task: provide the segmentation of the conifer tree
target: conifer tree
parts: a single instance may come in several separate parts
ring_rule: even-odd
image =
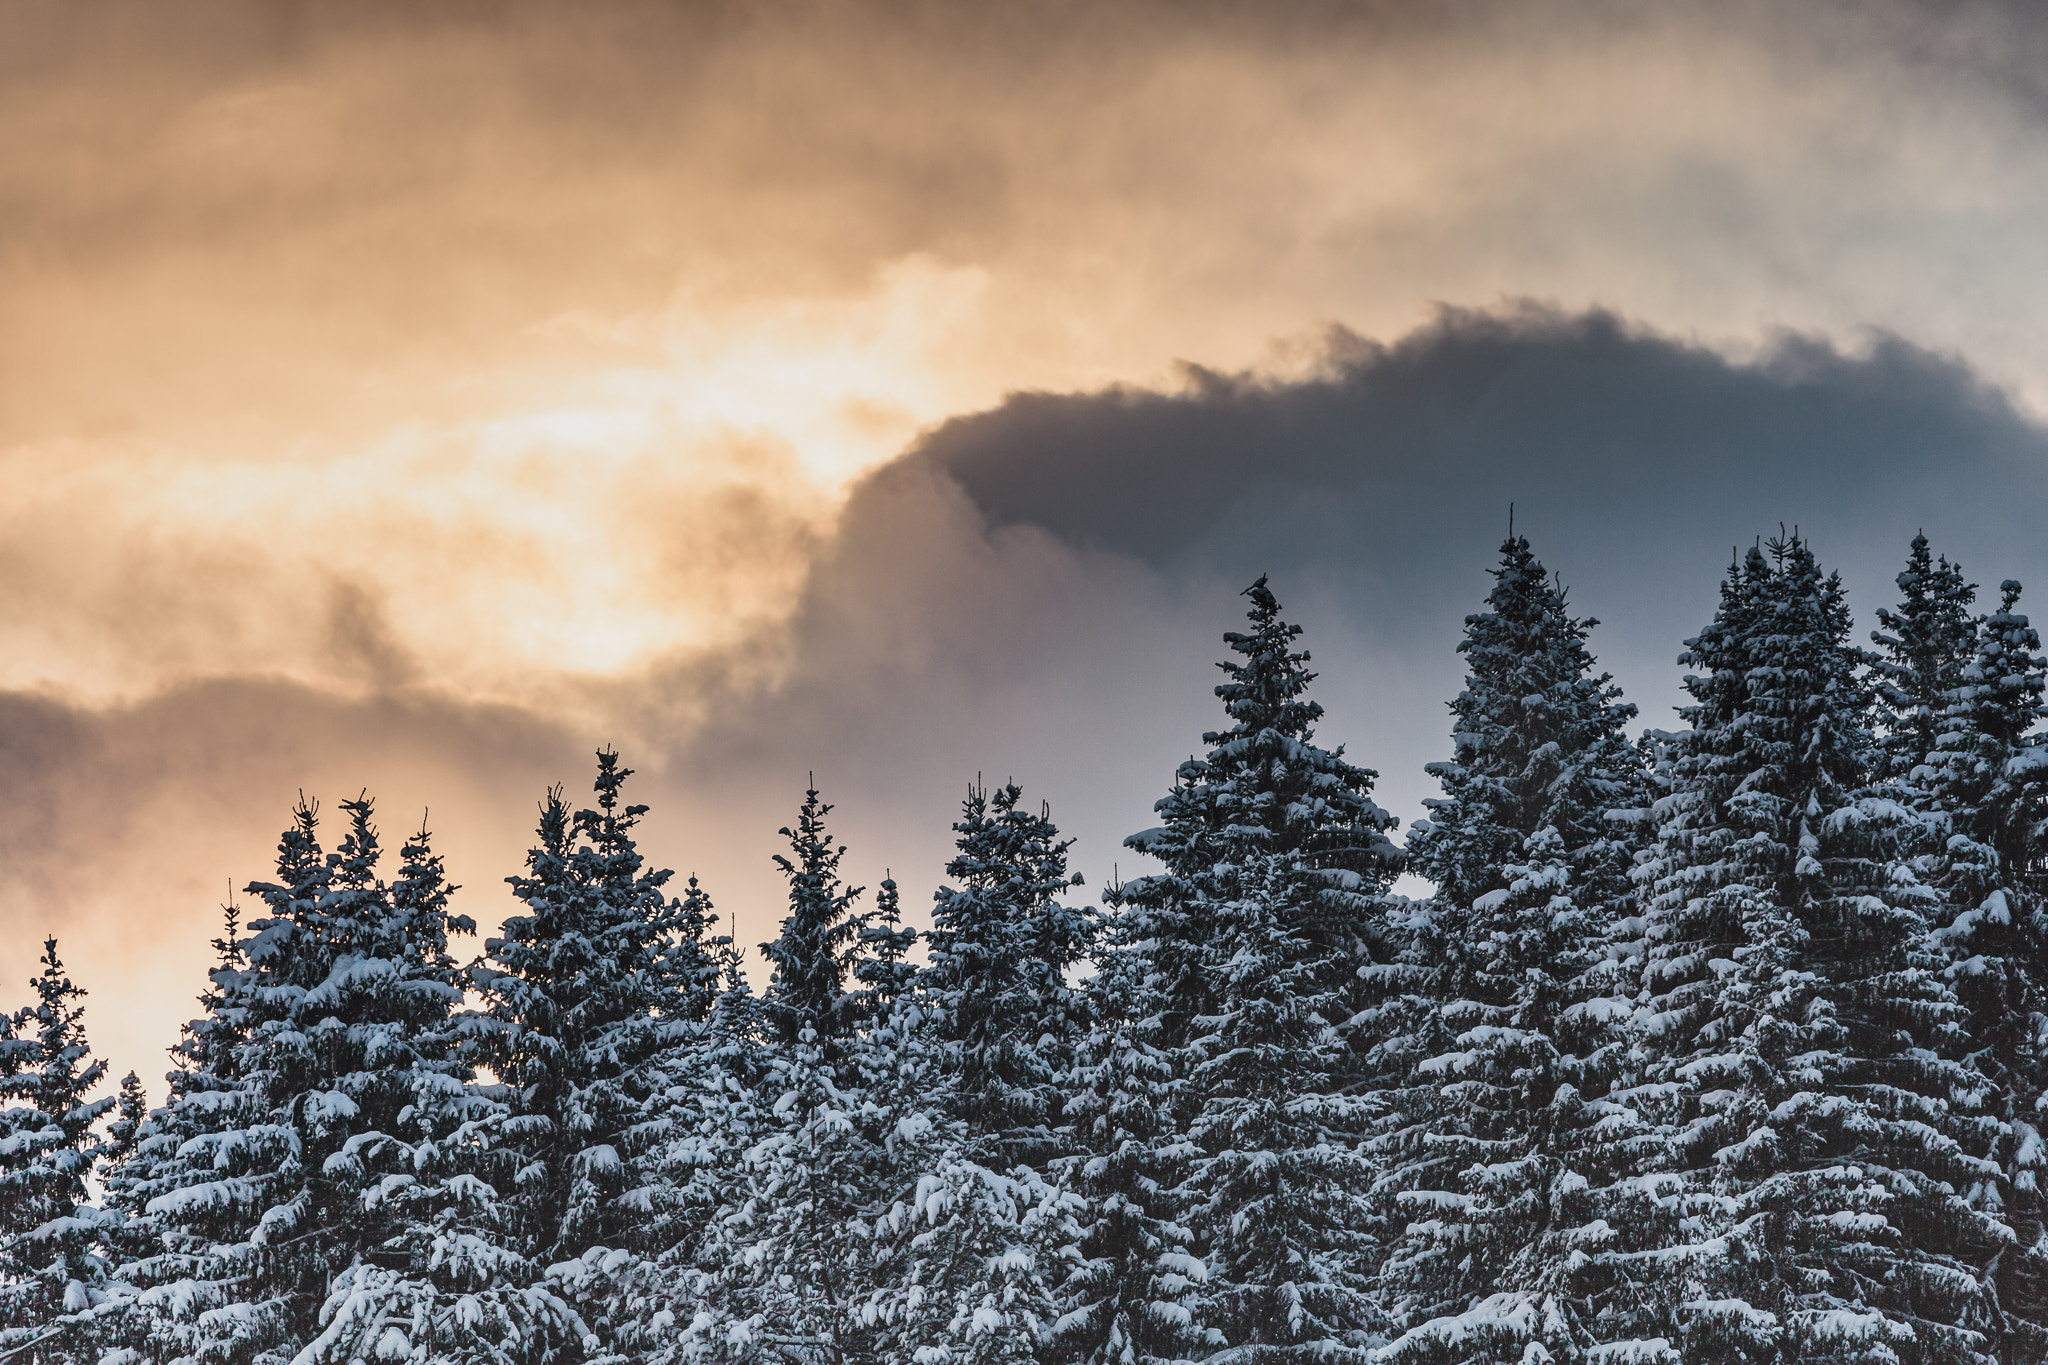
[[[1564,590],[1534,557],[1526,537],[1512,535],[1502,546],[1486,611],[1465,617],[1466,636],[1459,646],[1468,671],[1465,687],[1452,703],[1454,758],[1427,767],[1443,786],[1445,796],[1425,802],[1431,817],[1412,831],[1407,845],[1412,871],[1436,883],[1439,903],[1460,907],[1507,885],[1506,867],[1522,859],[1524,841],[1546,827],[1555,830],[1582,896],[1594,904],[1626,897],[1632,850],[1604,814],[1635,804],[1637,762],[1623,732],[1636,711],[1597,667],[1585,641],[1597,621],[1570,615]]]
[[[815,786],[808,789],[795,826],[778,831],[790,842],[790,854],[774,857],[788,883],[788,911],[777,939],[760,945],[774,972],[762,1006],[772,1039],[784,1048],[795,1048],[809,1030],[828,1059],[842,1055],[842,1041],[857,1028],[863,1005],[860,993],[849,989],[849,977],[856,980],[865,921],[853,910],[864,888],[845,886],[838,873],[846,848],[833,843],[823,823],[833,807],[823,803]]]
[[[1330,1359],[1365,1344],[1377,1318],[1370,1300],[1369,1193],[1372,1171],[1358,1147],[1371,1113],[1367,1101],[1343,1088],[1351,1057],[1340,1029],[1351,982],[1332,965],[1338,954],[1312,937],[1316,915],[1295,861],[1283,854],[1261,853],[1245,860],[1231,877],[1232,896],[1209,903],[1219,998],[1216,1014],[1199,1017],[1186,1064],[1191,1093],[1201,1098],[1187,1129],[1196,1151],[1182,1190],[1210,1272],[1201,1295],[1203,1320],[1250,1361]]]
[[[753,1141],[743,1153],[723,1204],[715,1214],[686,1303],[685,1355],[720,1361],[814,1359],[880,1363],[888,1326],[877,1314],[861,1312],[877,1291],[877,1246],[872,1221],[886,1206],[897,1117],[871,1102],[859,1082],[858,1039],[841,1039],[829,1057],[816,1030],[806,1024],[793,1044],[768,1051],[758,1089],[761,1109],[750,1115]],[[904,1136],[916,1142],[929,1128],[913,1118]]]
[[[140,1264],[167,1252],[167,1230],[146,1214],[150,1202],[194,1184],[211,1184],[216,1177],[211,1161],[196,1163],[183,1159],[186,1140],[211,1134],[225,1121],[228,1110],[251,1100],[239,1085],[239,1047],[246,1034],[246,1005],[250,989],[244,940],[240,934],[239,911],[231,899],[223,908],[223,933],[211,942],[217,958],[198,1001],[202,1012],[182,1026],[179,1039],[168,1051],[175,1066],[167,1076],[168,1097],[166,1105],[144,1115],[118,1156],[110,1159],[104,1174],[108,1205],[117,1216],[115,1235],[126,1278],[134,1278]],[[223,1220],[206,1226],[194,1210],[182,1221],[185,1232],[196,1240],[191,1250],[231,1235],[227,1210],[217,1210]]]
[[[1135,1365],[1184,1359],[1222,1341],[1196,1324],[1197,1295],[1208,1279],[1206,1263],[1192,1251],[1194,1233],[1176,1217],[1181,1202],[1173,1196],[1195,1150],[1174,1128],[1187,1082],[1175,1073],[1174,1058],[1147,1040],[1157,1034],[1158,1016],[1145,1014],[1147,941],[1143,936],[1150,919],[1117,910],[1105,916],[1095,974],[1086,984],[1091,1024],[1066,1104],[1081,1151],[1061,1164],[1061,1178],[1085,1199],[1076,1260],[1057,1288],[1061,1313],[1051,1328],[1052,1358],[1084,1365]]]
[[[124,1075],[120,1084],[114,1111],[115,1117],[107,1124],[106,1141],[101,1156],[102,1161],[110,1165],[118,1165],[133,1151],[138,1134],[148,1114],[147,1097],[137,1073],[131,1070]]]
[[[45,939],[41,971],[32,983],[37,999],[12,1017],[7,1037],[0,1041],[0,1095],[8,1104],[0,1113],[0,1350],[37,1348],[56,1359],[65,1342],[76,1340],[92,1310],[106,1303],[107,1267],[101,1243],[101,1220],[89,1203],[86,1182],[104,1148],[94,1124],[116,1103],[112,1097],[91,1098],[106,1072],[106,1062],[93,1058],[83,1027],[83,991],[70,980],[52,937]]]
[[[944,1033],[945,1013],[926,1010],[963,992],[962,975],[947,971],[941,993],[928,972],[915,991],[903,953],[913,936],[899,926],[894,882],[885,882],[874,911],[857,915],[836,871],[842,851],[823,833],[824,806],[812,791],[780,865],[791,883],[791,909],[781,937],[767,948],[778,974],[767,1001],[773,1026],[752,1085],[733,1077],[723,1095],[693,1101],[704,1117],[689,1155],[716,1168],[726,1192],[695,1263],[668,1275],[675,1289],[656,1315],[690,1323],[665,1350],[694,1358],[744,1360],[816,1355],[838,1360],[1034,1361],[1057,1311],[1046,1273],[1076,1236],[1074,1204],[1027,1166],[1006,1169],[987,1160],[989,1147],[956,1112],[961,1058]],[[619,1338],[651,1346],[661,1333],[644,1313]],[[715,1146],[737,1131],[752,1135],[735,1166]],[[1022,834],[1054,837],[1041,854],[1060,859],[1056,832],[1026,816]],[[1048,907],[1026,901],[1019,917],[1032,927]],[[1034,981],[1030,967],[1005,962],[1004,975]],[[608,1273],[585,1262],[584,1276]]]
[[[2007,1360],[2034,1359],[2048,1352],[2048,1214],[2040,1193],[2048,1158],[2043,1146],[2044,1092],[2048,1092],[2048,907],[2042,883],[2044,821],[2048,823],[2048,750],[2031,731],[2042,714],[2048,671],[2037,632],[2016,608],[2021,586],[2009,579],[2001,585],[2001,606],[1978,623],[1974,654],[1952,678],[1930,764],[1929,792],[1940,849],[1932,879],[1943,893],[1944,907],[1934,923],[1933,948],[1967,1011],[1971,1058],[1995,1086],[1994,1108],[2010,1133],[2000,1148],[2010,1202],[2003,1214],[2016,1235],[2015,1245],[1998,1256],[1991,1275]]]
[[[549,1268],[550,1283],[577,1306],[591,1334],[586,1340],[593,1365],[660,1365],[671,1360],[748,1360],[755,1348],[741,1318],[738,1340],[727,1339],[736,1305],[736,1276],[753,1219],[749,1161],[759,1140],[779,1126],[769,1106],[782,1092],[764,1084],[773,1074],[771,1056],[763,1046],[758,1007],[729,934],[705,938],[720,984],[709,1015],[683,1046],[646,1132],[651,1138],[638,1160],[649,1226],[622,1247],[594,1246]],[[682,898],[685,926],[716,923],[709,898],[693,876]]]
[[[1643,1153],[1643,1126],[1633,1107],[1608,1097],[1626,1045],[1613,1025],[1630,1013],[1624,964],[1609,953],[1605,907],[1586,908],[1560,834],[1547,826],[1525,841],[1523,859],[1503,868],[1509,884],[1479,897],[1464,915],[1436,917],[1424,941],[1445,960],[1437,980],[1443,1049],[1416,1066],[1412,1090],[1432,1096],[1420,1113],[1408,1117],[1407,1162],[1386,1173],[1381,1190],[1395,1195],[1400,1231],[1381,1269],[1382,1294],[1396,1325],[1408,1329],[1383,1355],[1388,1362],[1519,1361],[1533,1345],[1559,1361],[1576,1359],[1597,1337],[1574,1265],[1605,1247],[1618,1196],[1613,1184],[1632,1175]]]
[[[858,955],[851,972],[861,985],[855,1005],[856,1018],[876,1021],[887,1017],[914,987],[919,969],[907,956],[919,937],[916,929],[902,925],[899,887],[887,874],[878,885],[875,907],[859,918]]]
[[[872,1268],[858,1317],[874,1331],[874,1347],[884,1360],[938,1359],[989,1365],[1035,1362],[1059,1311],[1050,1280],[1080,1231],[1072,1219],[1079,1201],[1055,1188],[1028,1164],[1005,1167],[990,1159],[991,1141],[960,1116],[951,1098],[959,1079],[958,1054],[925,1022],[915,1001],[867,1029],[857,1045],[864,1110],[880,1118]]]
[[[1323,708],[1302,695],[1314,675],[1307,670],[1308,655],[1291,650],[1301,629],[1280,619],[1280,607],[1263,577],[1243,594],[1252,600],[1252,633],[1227,632],[1224,641],[1242,659],[1221,662],[1228,680],[1215,689],[1234,725],[1202,736],[1208,755],[1181,764],[1172,790],[1156,804],[1163,825],[1129,836],[1126,845],[1163,863],[1165,871],[1129,882],[1120,894],[1155,942],[1152,967],[1162,1008],[1162,1045],[1184,1046],[1195,1015],[1215,1003],[1204,977],[1202,902],[1226,891],[1234,870],[1252,855],[1269,852],[1293,856],[1314,892],[1308,902],[1331,921],[1314,932],[1354,948],[1374,890],[1401,865],[1401,854],[1388,835],[1394,821],[1368,795],[1377,774],[1345,762],[1342,749],[1326,750],[1310,742]]]
[[[157,1250],[122,1267],[137,1292],[129,1342],[146,1358],[348,1361],[354,1358],[534,1362],[581,1334],[572,1312],[534,1280],[535,1268],[507,1244],[490,1170],[502,1109],[472,1083],[450,1027],[462,986],[446,938],[474,926],[448,910],[449,888],[424,828],[404,844],[399,878],[387,885],[375,875],[381,851],[368,799],[343,802],[350,830],[332,854],[319,847],[316,808],[302,801],[280,844],[278,881],[250,885],[270,913],[251,924],[244,971],[215,970],[223,1001],[212,1013],[240,1031],[228,1087],[183,1089],[146,1127],[137,1150],[150,1149],[154,1127],[183,1139],[138,1194]]]
[[[1883,732],[1880,778],[1908,778],[1933,755],[1952,695],[1974,650],[1976,637],[1975,585],[1966,583],[1960,565],[1934,556],[1923,532],[1912,540],[1906,567],[1895,577],[1902,597],[1896,610],[1880,608],[1876,614],[1881,627],[1870,636],[1881,651],[1872,658],[1872,682]]]
[[[876,1262],[862,1317],[875,1325],[884,1357],[1023,1362],[1034,1360],[1058,1313],[1049,1278],[1080,1232],[1071,1217],[1079,1202],[1047,1182],[1043,1165],[1064,1153],[1060,1088],[1070,1080],[1079,1010],[1064,974],[1088,948],[1090,916],[1056,901],[1079,881],[1066,871],[1066,848],[1046,811],[1018,810],[1021,790],[1009,783],[993,797],[977,783],[955,828],[959,849],[946,874],[962,884],[938,892],[930,964],[892,1012],[870,1011],[856,1050],[865,1108],[895,1116],[893,1134],[879,1149],[880,1211],[873,1220]],[[876,965],[872,958],[859,969],[865,980]]]
[[[894,1114],[865,1088],[879,1069],[861,1025],[890,1019],[889,1002],[910,980],[902,955],[914,936],[898,924],[893,882],[870,914],[852,912],[861,889],[844,887],[837,870],[844,851],[824,831],[829,807],[811,789],[794,828],[783,829],[792,852],[775,860],[789,882],[789,911],[778,939],[762,947],[775,970],[766,998],[754,1001],[728,943],[711,958],[726,978],[710,1009],[719,1040],[669,1094],[662,1157],[671,1181],[688,1181],[682,1197],[702,1222],[701,1235],[650,1258],[592,1251],[558,1268],[557,1280],[597,1312],[616,1358],[738,1361],[796,1358],[874,1360],[888,1325],[877,1316],[877,1216],[885,1209],[902,1157],[889,1150],[931,1130],[929,1113]],[[934,1077],[909,1091],[923,1097]]]
[[[719,968],[706,937],[715,920],[709,898],[693,879],[683,900],[666,895],[672,872],[647,867],[633,836],[645,805],[623,804],[622,786],[631,773],[610,749],[597,753],[596,808],[571,812],[559,787],[546,792],[526,874],[507,879],[528,913],[510,916],[470,976],[487,998],[483,1054],[506,1086],[517,1165],[512,1203],[529,1252],[544,1264],[567,1260],[595,1247],[657,1251],[680,1234],[669,1193],[654,1177],[667,1122],[665,1093],[690,1063],[716,1001]]]
[[[954,883],[936,892],[928,965],[921,978],[922,1001],[947,1052],[952,1110],[974,1133],[987,1138],[979,1158],[1003,1170],[1019,1161],[1039,1168],[1062,1153],[1063,1095],[1085,1020],[1081,996],[1066,978],[1090,954],[1094,929],[1091,913],[1061,904],[1059,898],[1083,882],[1066,867],[1071,840],[1062,840],[1047,808],[1020,810],[1021,788],[1009,782],[992,793],[978,782],[970,788],[955,826],[957,853],[945,870]]]
[[[1233,726],[1204,736],[1208,756],[1182,765],[1173,790],[1157,806],[1167,823],[1126,841],[1165,863],[1165,872],[1133,882],[1120,892],[1146,956],[1144,1026],[1187,1084],[1175,1124],[1196,1147],[1177,1193],[1208,1271],[1199,1295],[1202,1326],[1251,1359],[1309,1359],[1363,1347],[1374,1317],[1364,1285],[1367,1169],[1354,1151],[1369,1112],[1355,1085],[1356,1054],[1338,1038],[1352,1011],[1355,975],[1379,933],[1380,899],[1402,859],[1387,833],[1394,820],[1369,799],[1374,775],[1312,742],[1321,706],[1305,697],[1308,657],[1263,578],[1249,588],[1251,631],[1224,636],[1234,655],[1217,690]]]
[[[1640,871],[1649,892],[1648,1092],[1664,1095],[1675,1182],[1645,1183],[1659,1192],[1645,1221],[1667,1237],[1666,1256],[1605,1253],[1611,1302],[1630,1305],[1624,1326],[1639,1332],[1651,1317],[1626,1282],[1650,1265],[1669,1273],[1661,1335],[1694,1361],[1982,1360],[1985,1317],[1972,1265],[2000,1240],[1995,1226],[1965,1195],[1996,1172],[1981,1156],[1986,1129],[1952,1107],[1984,1091],[1983,1079],[1954,1056],[1955,1000],[1923,957],[1925,897],[1906,860],[1890,855],[1893,812],[1859,801],[1869,713],[1838,578],[1823,576],[1807,544],[1795,535],[1752,550],[1723,584],[1721,611],[1682,658],[1705,672],[1688,678],[1690,731],[1678,747],[1656,847]]]
[[[1621,732],[1633,714],[1585,645],[1593,620],[1576,618],[1522,536],[1505,542],[1486,611],[1466,617],[1467,685],[1452,705],[1454,760],[1429,766],[1446,791],[1408,841],[1413,867],[1439,885],[1402,923],[1405,1023],[1381,1040],[1389,1060],[1407,1059],[1406,1074],[1385,1093],[1374,1150],[1383,1165],[1376,1191],[1391,1243],[1381,1273],[1381,1296],[1402,1336],[1389,1357],[1401,1360],[1518,1359],[1530,1341],[1565,1359],[1589,1340],[1583,1308],[1560,1270],[1571,1254],[1597,1242],[1600,1201],[1591,1192],[1631,1165],[1623,1150],[1639,1136],[1633,1110],[1605,1099],[1624,1053],[1611,1022],[1628,1015],[1634,987],[1614,931],[1629,916],[1631,839],[1607,814],[1638,802],[1644,787],[1639,759]]]

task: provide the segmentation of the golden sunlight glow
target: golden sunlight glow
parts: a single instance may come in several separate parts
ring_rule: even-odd
[[[983,274],[915,258],[888,267],[867,296],[714,315],[681,300],[651,314],[604,322],[585,315],[555,319],[542,330],[581,353],[549,382],[574,405],[404,425],[363,449],[282,460],[186,461],[142,446],[78,461],[66,445],[13,455],[35,471],[34,495],[0,511],[10,544],[64,544],[74,613],[14,613],[0,629],[0,686],[51,688],[107,701],[222,662],[344,689],[417,680],[525,704],[554,696],[565,679],[615,673],[666,655],[724,645],[786,612],[806,568],[806,547],[824,531],[850,480],[899,451],[924,424],[1000,396],[986,381],[949,362],[948,348],[976,314]],[[182,579],[212,582],[203,602],[177,594],[130,615],[124,574],[95,572],[144,546]],[[88,621],[122,620],[120,649],[80,648]]]

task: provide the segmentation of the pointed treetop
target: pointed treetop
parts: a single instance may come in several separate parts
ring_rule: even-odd
[[[1975,647],[1976,622],[1972,608],[1977,588],[1966,581],[1960,565],[1933,555],[1924,532],[1911,542],[1907,565],[1895,578],[1901,594],[1897,609],[1881,608],[1876,613],[1880,628],[1870,634],[1879,651],[1870,658],[1885,731],[1884,747],[1887,776],[1904,777],[1926,761],[1935,747],[1948,694],[1953,690]]]
[[[1209,753],[1179,766],[1173,789],[1154,806],[1166,823],[1127,838],[1126,845],[1163,861],[1174,879],[1210,880],[1265,854],[1278,854],[1313,869],[1331,894],[1363,894],[1398,868],[1403,856],[1385,832],[1396,823],[1369,795],[1377,774],[1344,761],[1342,746],[1329,750],[1314,744],[1314,728],[1324,709],[1303,694],[1315,676],[1308,668],[1309,653],[1293,648],[1302,628],[1283,619],[1278,601],[1263,576],[1242,594],[1250,599],[1251,631],[1226,633],[1224,639],[1234,657],[1218,663],[1228,680],[1215,688],[1234,724],[1228,730],[1204,734]],[[1150,878],[1127,888],[1140,899],[1155,900],[1167,890]]]
[[[1521,857],[1524,841],[1548,825],[1556,827],[1575,865],[1592,861],[1619,866],[1626,861],[1616,849],[1595,849],[1616,838],[1604,812],[1628,804],[1639,765],[1622,732],[1636,712],[1597,664],[1586,642],[1597,620],[1572,616],[1562,582],[1536,558],[1526,537],[1511,534],[1501,545],[1485,610],[1465,617],[1465,636],[1458,647],[1467,668],[1466,686],[1451,703],[1453,758],[1427,767],[1443,786],[1445,796],[1426,802],[1430,821],[1417,827],[1408,844],[1417,871],[1437,884],[1439,892],[1456,905],[1506,885],[1507,867]]]
[[[845,982],[858,956],[861,925],[850,913],[865,888],[845,886],[838,871],[846,848],[831,841],[824,820],[834,807],[822,801],[812,778],[795,825],[778,831],[790,842],[790,853],[773,857],[788,882],[788,909],[779,938],[760,947],[774,968],[764,1008],[783,1044],[794,1045],[807,1030],[822,1038],[831,1038],[852,1030],[856,1002],[849,1000]]]

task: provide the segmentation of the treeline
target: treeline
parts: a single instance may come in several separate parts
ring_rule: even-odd
[[[1917,539],[1870,649],[1855,642],[1842,588],[1796,535],[1756,546],[1729,567],[1712,620],[1685,644],[1686,730],[1628,735],[1634,714],[1588,652],[1589,629],[1519,536],[1505,543],[1485,611],[1469,616],[1442,795],[1400,845],[1366,770],[1316,742],[1308,656],[1263,579],[1222,666],[1225,722],[1173,776],[1154,827],[1129,839],[1158,869],[1085,905],[1051,815],[1010,784],[969,789],[928,934],[901,925],[896,886],[850,887],[815,789],[784,833],[788,909],[756,995],[703,887],[644,864],[617,755],[601,752],[590,807],[547,792],[511,918],[469,963],[450,944],[473,932],[423,828],[387,859],[367,799],[341,803],[336,841],[302,802],[246,926],[230,911],[163,1105],[148,1112],[133,1077],[106,1100],[56,948],[1,1047],[0,1358],[121,1362],[1157,1362],[2000,1362],[2048,1358],[2048,1251],[2043,1218],[2048,749],[2037,734],[2048,664],[2008,581],[1985,612],[1961,571]],[[1421,901],[1389,891],[1405,868],[1437,886]]]

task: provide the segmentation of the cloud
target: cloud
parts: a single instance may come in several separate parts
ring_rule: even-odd
[[[1698,572],[1701,554],[1783,516],[1816,531],[1927,527],[2034,557],[2024,532],[2037,507],[2041,430],[1964,363],[1879,332],[1851,352],[1816,337],[1779,332],[1746,361],[1628,323],[1608,312],[1574,313],[1528,304],[1489,312],[1444,309],[1435,323],[1385,347],[1340,330],[1329,341],[1324,374],[1297,384],[1192,369],[1178,394],[1119,388],[1092,394],[1025,394],[937,429],[913,455],[953,478],[992,526],[1037,525],[1076,545],[1115,550],[1166,566],[1192,556],[1232,568],[1327,564],[1335,555],[1428,594],[1449,548],[1498,537],[1509,501],[1562,554],[1583,548],[1630,564],[1616,586],[1653,563],[1658,581]]]
[[[846,483],[938,421],[995,407],[1010,390],[1172,389],[1175,357],[1195,356],[1251,410],[1245,372],[1292,379],[1327,357],[1302,341],[1334,318],[1373,336],[1406,333],[1437,299],[1483,304],[1507,293],[1619,308],[1668,334],[1731,350],[1780,323],[1839,340],[1868,323],[1956,355],[2023,396],[2046,393],[2042,42],[2022,9],[1897,4],[1723,7],[1288,5],[535,4],[466,8],[199,0],[176,13],[119,1],[94,8],[32,3],[0,9],[0,478],[0,684],[122,700],[228,667],[358,686],[360,659],[324,652],[327,605],[340,581],[376,600],[389,644],[421,684],[539,707],[689,644],[723,649],[785,615]]]
[[[1096,887],[1133,860],[1117,847],[1219,715],[1212,692],[1221,634],[1241,620],[1240,588],[1268,572],[1320,667],[1325,736],[1382,773],[1381,800],[1408,819],[1432,790],[1421,769],[1447,749],[1443,702],[1457,690],[1460,619],[1482,600],[1509,507],[1581,608],[1604,619],[1593,644],[1655,725],[1669,723],[1679,642],[1707,620],[1731,546],[1795,521],[1848,580],[1865,626],[1919,527],[1985,583],[2011,576],[2045,584],[2048,434],[1965,364],[1880,334],[1856,351],[1784,334],[1742,360],[1616,318],[1528,307],[1457,313],[1385,346],[1337,334],[1304,379],[1193,371],[1178,392],[1027,393],[946,424],[855,488],[830,538],[819,544],[787,617],[766,618],[733,645],[603,677],[564,706],[495,704],[432,683],[390,633],[382,600],[344,582],[314,612],[337,683],[232,675],[183,683],[136,701],[102,707],[31,692],[0,693],[0,916],[19,928],[0,957],[0,981],[30,970],[32,933],[59,928],[111,1021],[101,1026],[123,1065],[142,1065],[189,1008],[220,894],[265,871],[273,838],[300,788],[334,801],[369,786],[392,832],[430,805],[468,909],[489,927],[510,908],[498,879],[517,867],[539,791],[554,780],[581,791],[597,744],[616,741],[636,768],[654,857],[702,876],[751,942],[770,936],[781,911],[774,836],[815,772],[862,882],[895,871],[916,914],[939,879],[957,797],[975,774],[1020,779],[1080,840],[1078,860]]]
[[[1125,856],[1117,847],[1219,715],[1211,691],[1222,632],[1240,621],[1239,589],[1267,572],[1318,661],[1327,736],[1382,773],[1382,800],[1407,819],[1433,791],[1421,768],[1449,747],[1443,704],[1458,689],[1461,618],[1480,606],[1509,513],[1601,626],[1592,643],[1654,725],[1674,724],[1680,642],[1708,620],[1731,549],[1794,522],[1846,576],[1865,630],[1919,528],[1985,583],[2013,575],[2048,589],[2039,527],[2048,516],[2048,434],[1965,364],[1878,333],[1855,351],[1785,333],[1740,359],[1602,314],[1522,308],[1453,312],[1388,346],[1335,336],[1318,375],[1293,382],[1196,370],[1180,392],[1021,393],[987,412],[949,422],[857,489],[784,637],[780,682],[718,695],[666,764],[670,782],[771,810],[815,766],[867,846],[914,852],[906,885],[928,886],[944,854],[949,805],[975,771],[1024,780],[1082,837],[1081,863],[1098,882]]]
[[[1676,694],[1675,650],[1707,618],[1730,546],[1796,521],[1848,579],[1865,622],[1918,527],[1983,580],[2042,577],[2048,435],[1964,364],[1879,334],[1856,352],[1785,334],[1743,361],[1615,318],[1530,307],[1457,313],[1386,346],[1335,334],[1305,379],[1191,370],[1181,390],[1024,394],[944,425],[856,488],[783,618],[770,618],[732,646],[601,679],[566,708],[482,702],[424,679],[418,658],[392,640],[382,600],[343,581],[315,614],[337,684],[245,675],[184,683],[135,702],[99,707],[28,692],[0,694],[0,752],[10,776],[0,807],[0,916],[22,929],[60,928],[112,1021],[101,1027],[125,1067],[168,1038],[196,988],[219,895],[265,870],[270,844],[301,787],[332,800],[371,787],[392,831],[430,805],[469,910],[488,926],[510,908],[497,880],[517,866],[539,790],[558,779],[580,791],[596,744],[617,741],[636,767],[654,856],[702,875],[751,941],[770,936],[781,909],[769,853],[812,772],[832,801],[860,881],[895,871],[915,912],[939,878],[955,801],[974,774],[1017,778],[1080,838],[1079,861],[1096,886],[1132,860],[1117,847],[1219,714],[1211,691],[1222,632],[1239,622],[1243,584],[1268,572],[1318,660],[1326,736],[1382,772],[1382,801],[1411,819],[1430,788],[1420,769],[1446,749],[1442,703],[1457,689],[1459,620],[1482,600],[1508,506],[1581,607],[1605,620],[1593,643],[1656,724]],[[33,955],[17,933],[0,968],[25,976]]]
[[[777,910],[768,852],[812,769],[835,799],[864,881],[894,866],[915,903],[938,874],[954,795],[978,769],[1051,797],[1097,883],[1171,768],[1215,719],[1211,664],[1246,580],[1269,570],[1318,654],[1329,733],[1382,770],[1388,804],[1414,815],[1456,676],[1457,619],[1479,601],[1508,503],[1603,626],[1596,643],[1654,720],[1673,694],[1676,639],[1703,620],[1728,545],[1797,520],[1846,571],[1866,617],[1917,525],[1987,580],[2037,578],[2048,268],[2048,53],[2021,6],[1216,5],[519,3],[481,8],[231,0],[82,7],[34,0],[0,9],[0,542],[0,914],[21,933],[63,926],[123,1045],[160,1045],[192,992],[219,885],[260,874],[293,792],[381,792],[391,829],[431,803],[478,917],[495,918],[540,785],[581,779],[592,747],[616,739],[643,769],[657,857],[700,871],[762,937]],[[1430,314],[1432,304],[1527,296],[1558,305]],[[908,457],[845,487],[929,427]]]

